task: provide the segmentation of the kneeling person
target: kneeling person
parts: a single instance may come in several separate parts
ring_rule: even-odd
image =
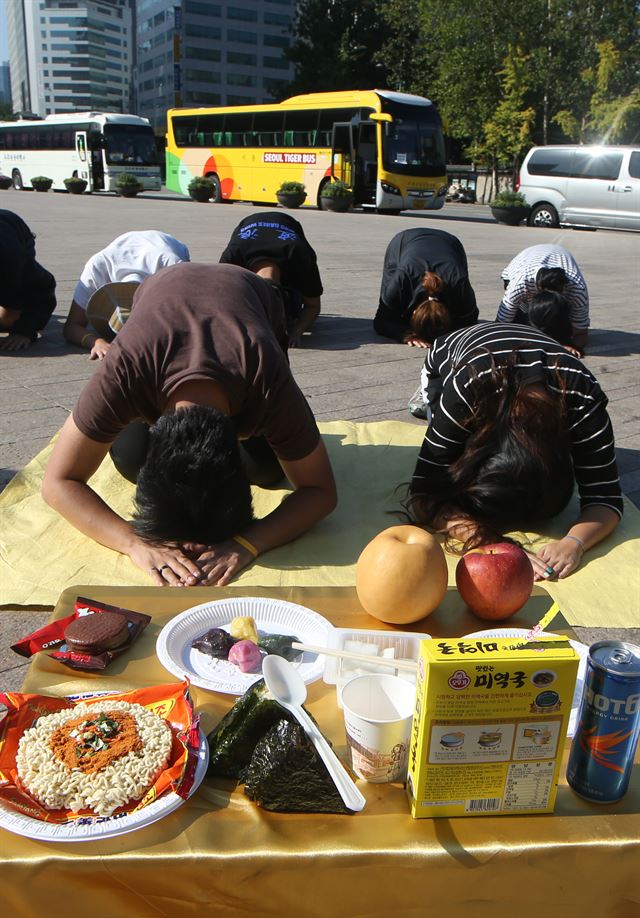
[[[128,555],[135,564],[150,572],[156,584],[189,585],[205,582],[223,585],[259,554],[297,538],[334,509],[337,497],[331,467],[311,409],[295,381],[277,336],[284,321],[281,300],[272,286],[249,272],[227,265],[207,266],[184,263],[147,280],[137,291],[132,314],[82,393],[55,446],[45,474],[43,498],[77,528],[108,547]],[[131,523],[118,516],[87,484],[113,443],[129,437],[131,430],[138,435],[126,472],[137,479],[135,515]],[[246,461],[257,469],[253,480],[273,483],[275,461],[293,487],[293,492],[263,520],[253,519],[249,475],[241,457],[245,437],[252,446]]]
[[[244,267],[264,278],[280,285],[283,292],[290,347],[298,347],[303,334],[310,330],[320,312],[322,288],[315,251],[307,241],[301,224],[289,215],[276,212],[262,212],[246,218],[235,228],[228,244],[220,258],[220,262]]]

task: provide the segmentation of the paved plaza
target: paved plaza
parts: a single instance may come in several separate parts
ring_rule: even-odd
[[[502,287],[499,275],[505,264],[522,248],[543,242],[560,243],[573,253],[587,280],[591,305],[591,336],[586,363],[606,391],[616,438],[623,490],[640,506],[640,418],[638,408],[638,375],[640,284],[640,234],[600,230],[596,232],[505,227],[494,222],[487,206],[448,204],[441,212],[386,216],[357,212],[342,215],[310,209],[295,212],[317,254],[324,286],[321,316],[303,348],[290,352],[293,370],[319,421],[342,419],[361,421],[393,419],[415,422],[407,413],[406,402],[417,386],[424,352],[377,338],[370,323],[377,304],[383,256],[388,241],[398,232],[424,223],[457,235],[465,247],[482,320],[495,318]],[[62,425],[95,365],[86,352],[65,344],[62,327],[78,277],[87,258],[127,230],[157,229],[170,233],[188,245],[194,262],[216,263],[235,225],[250,213],[267,208],[241,204],[227,205],[200,204],[168,194],[146,194],[130,200],[108,195],[78,196],[56,193],[0,191],[0,206],[18,213],[36,234],[37,259],[56,276],[58,307],[37,345],[18,354],[0,353],[0,488],[43,448]],[[49,614],[24,611],[3,614],[3,645],[46,620]],[[18,688],[24,669],[12,651],[0,649],[1,688]]]

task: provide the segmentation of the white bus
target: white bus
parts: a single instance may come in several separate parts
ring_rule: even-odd
[[[161,190],[161,175],[154,134],[148,119],[128,114],[86,112],[50,115],[40,120],[21,120],[13,122],[0,122],[0,173],[12,177],[14,189],[20,190],[31,187],[31,179],[42,175],[53,179],[53,189],[65,190],[64,179],[76,176],[88,181],[87,191],[116,191],[115,180],[121,172],[133,173],[147,190]]]

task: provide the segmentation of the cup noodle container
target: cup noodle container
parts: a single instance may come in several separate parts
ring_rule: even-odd
[[[405,780],[407,771],[408,752],[415,697],[415,685],[400,677],[388,674],[369,674],[355,677],[344,685],[342,692],[346,737],[350,750],[353,770],[362,778],[372,783],[384,783]]]

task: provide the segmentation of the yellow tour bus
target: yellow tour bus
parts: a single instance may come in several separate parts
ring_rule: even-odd
[[[407,209],[438,209],[443,206],[447,190],[444,139],[438,110],[432,101],[419,96],[384,90],[316,93],[296,96],[276,104],[169,110],[167,116],[166,187],[185,195],[193,177],[210,176],[214,185],[213,199],[216,203],[239,200],[274,204],[278,188],[285,181],[303,182],[307,192],[306,205],[317,205],[323,185],[333,178],[344,181],[353,189],[355,206],[371,207],[384,214]]]

